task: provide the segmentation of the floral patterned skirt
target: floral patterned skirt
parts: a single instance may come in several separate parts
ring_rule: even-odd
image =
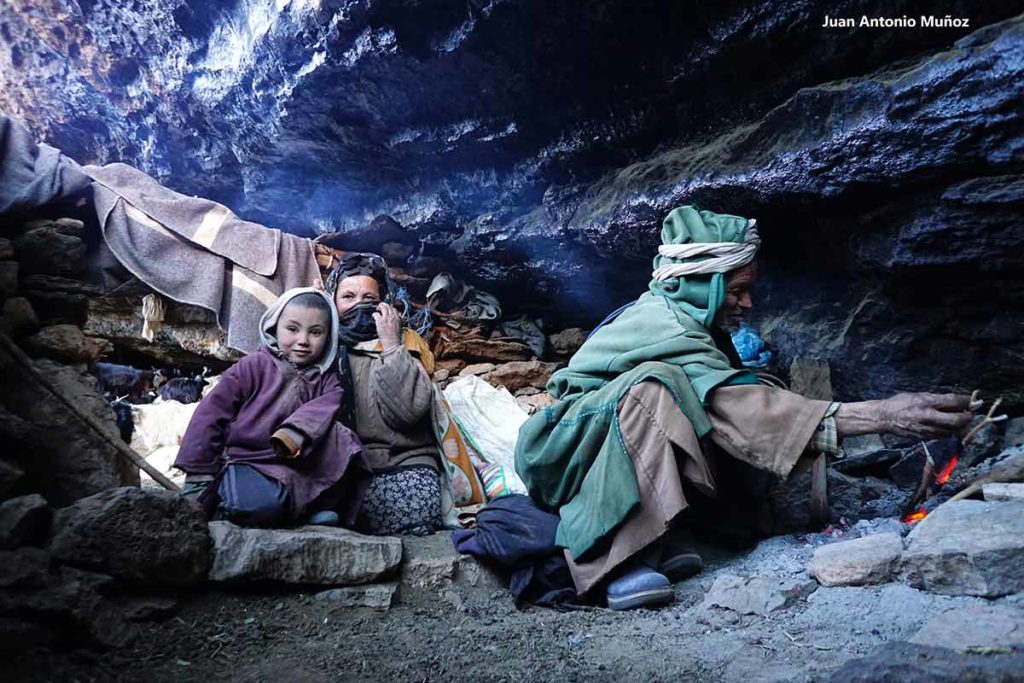
[[[414,465],[375,473],[372,477],[364,498],[360,518],[360,526],[364,532],[375,535],[428,535],[442,526],[441,507],[441,492],[438,471],[427,465]]]

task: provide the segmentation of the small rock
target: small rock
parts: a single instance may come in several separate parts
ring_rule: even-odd
[[[496,366],[492,363],[477,363],[473,364],[467,365],[459,371],[457,377],[463,377],[471,375],[484,375],[494,370]]]
[[[35,332],[39,327],[39,321],[29,300],[23,297],[12,297],[3,302],[3,314],[8,320],[13,334],[19,336]]]
[[[987,501],[1024,501],[1024,483],[989,483],[982,486],[983,497]]]
[[[725,573],[717,577],[704,599],[703,607],[719,606],[743,614],[755,614],[766,617],[770,612],[788,607],[797,601],[805,598],[817,589],[817,585],[814,581],[796,578],[779,578],[767,576],[742,577]]]
[[[25,273],[35,273],[59,275],[72,275],[82,272],[85,267],[86,246],[82,238],[67,233],[73,231],[64,226],[52,223],[31,229],[13,240],[18,261]]]
[[[83,221],[68,217],[57,218],[53,223],[56,225],[59,232],[65,235],[83,237],[85,233],[85,225]]]
[[[407,558],[402,567],[401,584],[403,588],[429,588],[440,589],[450,587],[455,579],[458,561],[453,552],[451,557],[433,558],[419,558],[413,557]]]
[[[445,368],[439,368],[435,370],[433,380],[438,383],[446,381],[449,377],[451,373],[449,369]]]
[[[920,522],[908,536],[908,546],[903,556],[903,572],[911,586],[933,592],[951,595],[972,595],[986,597],[998,597],[1024,590],[1024,503],[963,500],[942,505]]]
[[[78,326],[69,324],[58,324],[45,327],[35,334],[25,339],[25,349],[36,356],[40,356],[67,363],[86,362],[93,362],[113,350],[110,343],[103,339],[86,336]]]
[[[51,510],[46,500],[38,494],[32,494],[11,499],[0,504],[0,548],[15,548],[27,545],[39,545],[45,541],[51,523]]]
[[[530,416],[542,409],[554,404],[555,400],[548,392],[542,392],[537,394],[526,396],[518,396],[515,400]]]
[[[204,515],[196,505],[171,492],[120,487],[84,498],[58,511],[54,521],[54,535],[50,548],[55,558],[66,564],[105,572],[127,582],[149,587],[158,586],[186,587],[198,584],[205,579],[211,563],[211,544]]]
[[[171,598],[146,597],[127,600],[119,605],[124,618],[131,622],[154,621],[161,621],[175,615],[179,609],[179,605],[177,601]]]
[[[67,323],[82,326],[86,324],[90,301],[103,301],[97,297],[103,292],[99,287],[77,280],[56,276],[35,274],[23,278],[19,284],[19,292],[31,302],[37,315],[41,321],[47,324]]]
[[[332,589],[318,593],[314,596],[316,600],[329,602],[333,605],[344,607],[367,607],[382,610],[388,609],[392,606],[397,590],[397,582],[352,586]]]
[[[514,396],[518,398],[519,397],[531,396],[536,394],[541,393],[542,390],[536,387],[530,386],[526,386],[514,392]]]
[[[562,358],[567,358],[576,353],[586,340],[589,331],[579,328],[569,328],[548,337],[548,347],[551,351],[553,355]]]
[[[0,238],[0,260],[8,260],[13,259],[14,253],[12,241],[6,238]]]
[[[46,585],[49,577],[50,557],[49,553],[39,548],[24,547],[17,550],[10,551],[0,551],[0,589],[15,589],[40,588]]]
[[[214,545],[214,560],[208,576],[213,581],[239,581],[272,580],[294,584],[344,585],[370,583],[396,569],[402,558],[402,543],[398,538],[366,536],[345,529],[325,527],[303,527],[292,530],[258,529],[241,528],[225,521],[218,521],[208,524]]]
[[[963,652],[988,648],[1002,648],[1016,646],[1024,646],[1024,611],[996,605],[976,605],[950,610],[930,617],[924,627],[909,639],[911,643],[947,648]]]
[[[557,363],[548,363],[536,360],[521,362],[512,362],[499,365],[486,375],[486,380],[495,387],[504,386],[508,391],[513,392],[528,386],[540,388],[545,387],[551,375],[557,367]]]
[[[0,297],[7,297],[11,296],[17,291],[18,285],[19,264],[15,261],[0,261]]]
[[[50,568],[47,553],[36,548],[23,548],[12,552],[0,552],[0,576],[11,579],[6,567],[10,562],[21,568],[19,581],[5,580],[0,581],[0,614],[15,615],[19,618],[43,626],[61,641],[70,644],[97,645],[106,648],[124,646],[130,639],[132,634],[116,605],[105,597],[113,588],[114,580],[108,576],[69,567]]]
[[[890,580],[898,567],[898,562],[903,549],[902,539],[898,533],[881,533],[853,540],[825,545],[817,548],[808,567],[808,573],[824,586],[853,586],[880,583]]]

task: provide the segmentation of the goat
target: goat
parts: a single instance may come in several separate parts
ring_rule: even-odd
[[[96,390],[113,402],[122,401],[130,401],[134,403],[151,402],[155,396],[153,392],[153,373],[148,371],[140,370],[130,366],[111,363],[98,362],[93,367],[93,372],[97,378]]]
[[[204,374],[191,377],[178,377],[169,380],[160,387],[160,396],[165,401],[173,400],[182,403],[196,403],[202,398],[202,390],[207,382],[204,368]]]
[[[109,404],[113,409],[115,413],[115,420],[118,428],[119,434],[123,442],[130,445],[134,431],[134,417],[135,409],[133,405],[125,400],[127,396],[123,396],[113,399]]]

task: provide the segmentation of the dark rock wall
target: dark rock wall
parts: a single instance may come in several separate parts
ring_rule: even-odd
[[[590,325],[644,288],[662,215],[682,202],[758,218],[765,239],[758,323],[784,359],[803,352],[829,359],[838,395],[848,398],[929,386],[1014,391],[1024,380],[1024,317],[1021,313],[1024,255],[1024,22],[1017,2],[947,2],[941,14],[970,19],[967,28],[821,29],[824,15],[914,17],[939,11],[934,2],[770,0],[766,2],[527,1],[267,0],[113,2],[109,0],[15,0],[0,7],[0,108],[26,120],[36,133],[83,163],[122,160],[140,167],[175,189],[220,199],[245,216],[294,231],[346,230],[362,247],[374,247],[373,219],[388,215],[388,238],[421,247],[501,296],[507,310],[533,309],[561,325]]]

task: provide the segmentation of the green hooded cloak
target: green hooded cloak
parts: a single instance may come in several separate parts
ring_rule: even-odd
[[[579,560],[620,525],[639,500],[638,481],[619,429],[618,403],[634,384],[647,380],[663,382],[701,438],[712,428],[703,407],[711,390],[721,385],[757,384],[752,372],[731,367],[727,356],[715,346],[708,328],[725,299],[724,273],[673,278],[663,282],[652,280],[646,293],[610,323],[596,331],[570,360],[569,365],[552,376],[546,388],[557,402],[529,418],[521,427],[515,455],[516,469],[535,501],[561,515],[556,541]],[[750,221],[740,217],[713,213],[686,206],[673,210],[664,220],[661,237],[664,244],[742,242]],[[654,261],[654,267],[677,261],[659,255]]]

